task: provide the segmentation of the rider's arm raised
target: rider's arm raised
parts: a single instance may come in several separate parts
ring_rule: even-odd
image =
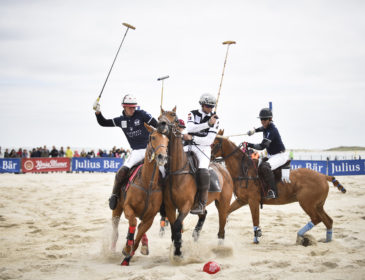
[[[96,113],[96,117],[98,122],[100,126],[107,127],[114,127],[115,125],[115,124],[113,120],[114,119],[105,119],[101,112],[97,114]]]

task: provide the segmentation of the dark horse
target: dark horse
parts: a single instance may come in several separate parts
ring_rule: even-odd
[[[261,235],[261,231],[259,227],[259,203],[271,205],[279,205],[298,202],[304,211],[308,214],[311,219],[309,223],[298,232],[299,240],[303,245],[310,240],[303,238],[304,233],[322,221],[327,229],[326,241],[329,242],[332,238],[332,227],[333,221],[323,209],[329,190],[328,181],[332,181],[335,186],[344,193],[346,192],[342,185],[333,177],[327,176],[309,169],[303,168],[290,171],[290,183],[279,181],[277,185],[278,189],[279,197],[275,199],[268,199],[263,198],[261,190],[263,187],[258,175],[258,160],[251,158],[248,154],[248,149],[244,152],[241,148],[244,143],[237,146],[231,141],[223,137],[223,131],[220,130],[213,144],[212,151],[212,157],[221,157],[230,173],[234,181],[234,192],[237,198],[232,204],[229,211],[230,213],[244,205],[249,204],[253,221],[254,231],[254,243],[258,243]]]
[[[167,124],[169,128],[168,134],[169,140],[169,160],[167,174],[167,179],[164,192],[164,200],[167,216],[171,226],[172,236],[172,240],[174,244],[174,256],[182,256],[181,248],[182,240],[182,223],[184,219],[188,214],[194,203],[194,199],[197,191],[195,177],[190,168],[187,156],[183,149],[182,134],[178,127],[178,119],[176,115],[176,107],[171,111],[164,111],[161,107],[161,114],[158,119],[160,125],[164,126]],[[227,169],[218,164],[211,164],[210,167],[216,172],[221,188],[221,192],[209,192],[207,205],[214,200],[219,214],[219,227],[218,238],[222,241],[225,235],[225,225],[233,190],[233,184],[232,179]],[[195,240],[197,239],[202,228],[207,213],[203,215],[199,215],[199,220],[193,233]],[[176,219],[176,208],[178,211],[178,216]]]
[[[112,214],[113,225],[112,248],[114,250],[118,236],[118,224],[123,211],[129,222],[129,227],[126,244],[123,250],[125,257],[120,265],[128,265],[138,247],[142,238],[142,244],[141,253],[148,256],[148,240],[145,233],[151,226],[156,215],[159,210],[162,203],[162,185],[158,166],[162,166],[166,164],[168,158],[167,149],[169,140],[168,137],[160,133],[152,127],[146,124],[144,125],[150,133],[149,142],[146,149],[145,159],[142,166],[137,172],[135,177],[130,181],[128,190],[123,190],[123,194],[120,199],[116,208]],[[138,230],[135,240],[134,235],[137,223],[137,216],[141,221],[138,226]]]

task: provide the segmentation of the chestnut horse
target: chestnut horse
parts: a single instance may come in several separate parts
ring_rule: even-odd
[[[229,213],[233,212],[244,205],[249,204],[253,221],[254,231],[254,243],[259,243],[259,238],[261,235],[261,230],[259,227],[259,209],[260,203],[271,205],[279,205],[298,202],[311,219],[308,224],[298,231],[298,240],[304,244],[309,240],[303,237],[304,233],[322,221],[327,229],[326,241],[329,242],[332,238],[332,227],[333,221],[323,209],[329,190],[328,181],[332,181],[335,186],[344,193],[346,192],[342,185],[333,177],[328,176],[309,169],[303,168],[290,171],[290,182],[286,183],[281,180],[277,185],[279,197],[275,199],[267,199],[263,198],[261,193],[262,183],[258,176],[258,160],[251,158],[248,154],[248,149],[245,153],[240,147],[246,143],[243,143],[237,146],[231,141],[223,137],[223,131],[220,130],[213,144],[212,151],[212,157],[222,157],[221,161],[225,160],[225,164],[233,179],[234,183],[234,192],[237,198],[230,207]]]
[[[125,217],[129,222],[129,227],[126,244],[123,250],[125,257],[120,265],[128,265],[139,245],[140,240],[142,239],[142,244],[141,253],[148,256],[148,240],[145,233],[151,226],[156,215],[159,210],[162,203],[162,188],[161,179],[159,173],[159,166],[165,165],[168,159],[167,150],[169,140],[168,137],[160,133],[151,126],[144,124],[147,129],[150,133],[149,142],[147,146],[143,165],[138,171],[135,177],[130,181],[128,190],[123,192],[116,208],[112,214],[113,235],[112,236],[112,249],[115,249],[116,244],[118,237],[118,226],[121,214],[124,210]],[[138,232],[134,241],[134,235],[137,223],[137,216],[141,221],[138,226]]]
[[[172,240],[174,244],[174,256],[181,257],[182,255],[181,249],[182,239],[182,224],[184,219],[188,214],[194,203],[194,199],[197,191],[197,187],[194,175],[190,169],[188,158],[183,149],[182,134],[178,127],[178,119],[176,115],[176,107],[171,111],[164,111],[161,107],[161,114],[158,119],[160,125],[164,126],[167,124],[169,128],[168,134],[169,140],[169,160],[164,195],[164,200],[166,213],[170,223],[172,235]],[[210,167],[216,172],[221,189],[221,192],[209,192],[208,197],[207,205],[214,201],[218,210],[219,218],[219,228],[218,237],[221,244],[225,235],[225,226],[233,190],[233,184],[231,176],[226,168],[218,164],[211,164]],[[203,215],[199,215],[199,220],[193,233],[194,239],[197,240],[205,219],[207,212]],[[176,208],[178,211],[178,216],[176,219]]]

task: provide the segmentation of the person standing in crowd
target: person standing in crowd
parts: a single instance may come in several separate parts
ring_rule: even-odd
[[[95,111],[96,118],[99,125],[105,127],[120,127],[123,131],[132,149],[131,155],[127,159],[122,167],[117,171],[111,196],[109,199],[109,207],[113,210],[116,208],[120,194],[121,189],[124,183],[128,178],[129,170],[136,164],[144,159],[146,149],[148,142],[149,133],[143,124],[146,123],[155,127],[157,126],[157,120],[144,110],[136,110],[137,105],[138,106],[136,98],[130,94],[126,94],[122,100],[123,111],[121,116],[111,119],[105,119],[100,110],[100,105],[97,99],[93,107]]]
[[[87,155],[84,149],[83,148],[80,154],[80,157],[87,157]]]
[[[29,153],[28,153],[27,149],[23,149],[22,153],[22,157],[24,158],[28,158],[29,157]]]
[[[16,152],[16,157],[21,158],[23,153],[22,149],[20,148],[19,147],[17,154]]]
[[[285,148],[278,130],[273,122],[273,116],[272,111],[268,108],[264,108],[259,112],[259,117],[261,121],[262,126],[256,129],[251,130],[246,133],[250,136],[257,132],[263,132],[263,139],[261,143],[257,144],[247,143],[248,147],[258,150],[262,150],[266,149],[268,156],[268,160],[261,162],[258,168],[263,177],[264,182],[269,186],[269,189],[266,197],[265,198],[269,199],[273,199],[278,197],[277,188],[273,171],[274,170],[287,162],[288,158],[288,154],[285,150]]]
[[[58,156],[61,157],[65,157],[65,153],[63,147],[64,146],[61,146],[59,152]]]
[[[76,149],[73,155],[73,157],[80,157],[80,155]]]
[[[73,153],[69,146],[68,146],[66,150],[65,154],[67,158],[72,158],[73,157]]]
[[[4,158],[9,158],[10,156],[9,150],[7,149],[5,149],[4,156]]]
[[[49,156],[49,151],[46,146],[45,144],[43,148],[41,151],[41,157],[45,157],[48,158]]]
[[[188,145],[184,147],[184,151],[191,151],[195,153],[199,161],[198,169],[196,175],[197,179],[198,195],[199,202],[193,208],[189,213],[196,214],[204,214],[208,196],[208,191],[210,183],[210,174],[208,170],[211,156],[211,146],[217,134],[219,123],[218,118],[212,111],[216,103],[216,98],[207,92],[201,96],[199,100],[201,107],[200,109],[191,111],[188,115],[188,119],[186,129],[187,134],[183,134],[183,140],[185,140]]]
[[[57,149],[56,150],[55,146],[53,146],[51,152],[50,153],[51,157],[54,157],[52,158],[57,157],[58,157],[59,153]]]
[[[95,158],[95,154],[94,150],[92,150],[88,152],[86,157],[89,158]]]

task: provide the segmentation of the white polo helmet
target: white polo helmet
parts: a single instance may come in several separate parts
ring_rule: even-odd
[[[137,107],[138,105],[136,98],[133,95],[127,94],[123,97],[122,102],[122,106],[131,107]]]
[[[199,104],[201,105],[205,105],[212,106],[214,107],[216,103],[216,98],[212,95],[208,93],[203,93],[205,94],[202,94],[199,100]]]

